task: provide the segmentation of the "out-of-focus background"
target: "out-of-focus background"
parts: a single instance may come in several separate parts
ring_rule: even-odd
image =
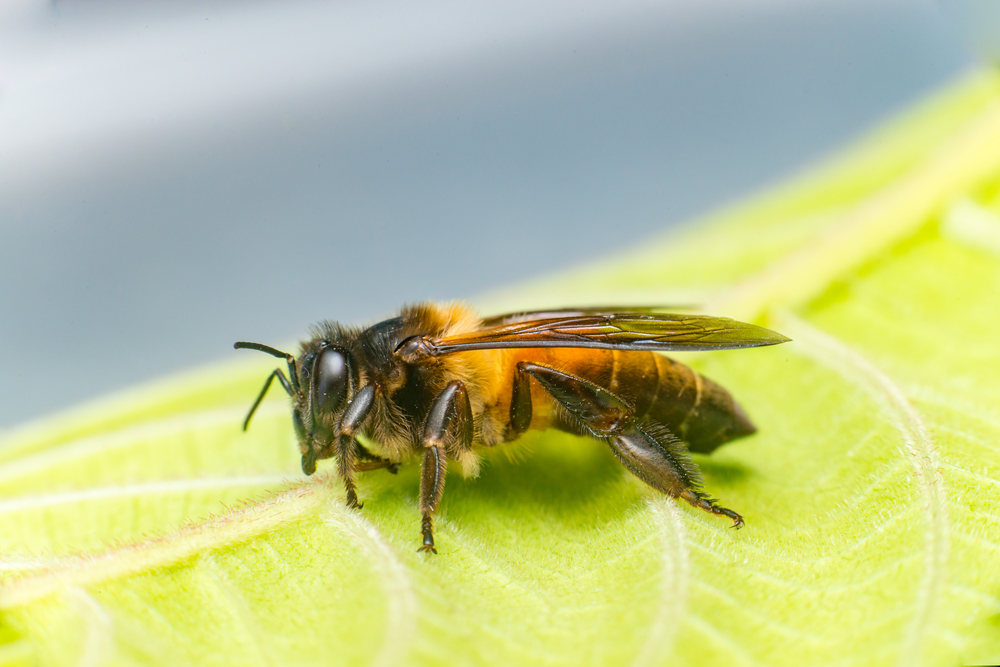
[[[6,427],[149,378],[232,355],[235,339],[280,344],[298,337],[310,323],[325,317],[354,322],[381,317],[408,300],[465,298],[605,256],[788,176],[973,66],[957,29],[931,0],[714,0],[541,3],[512,0],[457,1],[7,0],[0,7],[0,427]]]

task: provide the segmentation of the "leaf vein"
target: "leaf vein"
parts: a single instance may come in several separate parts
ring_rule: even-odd
[[[922,507],[927,525],[924,536],[924,573],[917,592],[917,606],[904,641],[904,650],[897,664],[904,665],[919,664],[920,646],[929,629],[935,625],[934,619],[947,578],[946,566],[949,548],[947,504],[940,463],[933,440],[919,413],[908,400],[899,386],[873,364],[845,344],[813,327],[787,311],[782,311],[778,318],[782,325],[799,343],[797,349],[864,389],[879,405],[900,433],[905,452],[913,467],[913,477],[923,497]]]
[[[328,511],[322,516],[325,523],[353,539],[369,558],[369,562],[379,575],[385,591],[387,608],[387,618],[383,643],[370,664],[374,667],[392,667],[401,664],[412,643],[416,631],[417,599],[409,572],[385,539],[374,526],[355,512],[348,509],[337,500],[328,504]]]
[[[690,582],[690,570],[688,538],[680,510],[673,501],[665,498],[650,503],[650,512],[657,526],[661,545],[660,590],[659,603],[648,629],[645,642],[632,662],[636,666],[652,665],[659,656],[669,655],[673,651],[677,630],[684,616],[688,601],[688,590]]]

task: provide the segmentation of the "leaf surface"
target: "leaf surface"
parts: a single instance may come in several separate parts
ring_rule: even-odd
[[[556,433],[530,434],[512,457],[492,451],[478,480],[450,475],[438,524],[439,557],[418,554],[417,469],[368,473],[360,482],[363,512],[348,511],[330,467],[308,480],[301,475],[288,406],[275,392],[244,434],[240,422],[274,360],[249,359],[175,378],[7,433],[0,450],[0,665],[274,665],[603,665],[618,664],[837,665],[934,665],[1000,662],[1000,129],[1000,78],[987,72],[966,80],[898,119],[818,170],[637,252],[492,296],[482,304],[494,311],[592,303],[702,303],[708,313],[761,323],[794,339],[775,348],[684,355],[681,359],[730,389],[754,418],[760,433],[697,458],[710,492],[745,515],[745,530],[659,496],[626,473],[603,444]]]

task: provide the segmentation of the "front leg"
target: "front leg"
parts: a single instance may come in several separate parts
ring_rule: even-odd
[[[450,438],[456,439],[459,450],[471,448],[473,437],[473,415],[468,395],[462,381],[453,381],[437,396],[426,418],[423,439],[425,451],[421,472],[420,495],[420,508],[422,515],[422,545],[419,550],[437,553],[434,545],[432,515],[436,511],[442,497],[447,467],[446,447]]]
[[[341,420],[340,431],[336,443],[336,454],[338,465],[338,470],[346,488],[346,503],[348,507],[360,509],[362,505],[358,501],[355,483],[354,474],[357,469],[356,464],[357,449],[355,445],[355,437],[368,415],[374,403],[378,390],[377,385],[370,384],[362,388],[355,396],[344,412]]]

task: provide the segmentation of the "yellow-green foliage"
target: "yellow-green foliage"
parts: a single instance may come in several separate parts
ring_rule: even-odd
[[[603,444],[554,433],[532,434],[516,462],[494,452],[477,480],[449,477],[437,532],[440,556],[419,555],[415,465],[392,477],[383,470],[362,477],[363,512],[348,511],[328,466],[315,479],[302,479],[286,400],[274,391],[245,435],[240,422],[274,360],[254,357],[168,381],[9,433],[0,447],[0,665],[330,665],[783,665],[941,665],[1000,662],[1000,78],[985,72],[961,83],[806,177],[632,254],[496,295],[480,304],[491,309],[614,301],[705,304],[706,311],[765,323],[795,339],[779,347],[688,356],[684,359],[732,390],[753,416],[761,433],[698,458],[710,492],[747,517],[745,529],[658,496],[626,473]]]

